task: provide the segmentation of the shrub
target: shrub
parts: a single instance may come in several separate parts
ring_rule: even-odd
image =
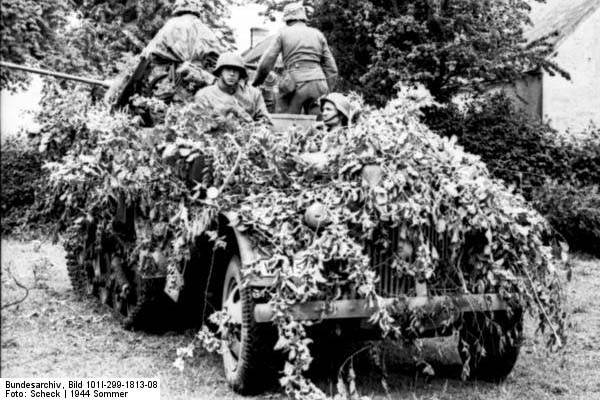
[[[31,206],[35,203],[37,189],[41,183],[42,173],[40,155],[37,150],[18,139],[9,139],[2,145],[1,170],[1,193],[0,206],[2,222],[1,229],[3,234],[9,233],[18,225],[26,222]]]
[[[598,185],[578,187],[568,183],[562,184],[555,181],[549,181],[534,190],[532,202],[537,209],[544,214],[553,227],[570,243],[572,249],[586,252],[600,257],[600,191]]]
[[[39,151],[43,156],[45,161],[58,160],[74,147],[82,145],[87,137],[85,121],[82,117],[82,111],[92,106],[93,102],[89,92],[85,89],[71,90],[62,88],[56,84],[50,84],[45,87],[46,92],[41,101],[42,110],[36,115],[36,119],[40,126],[40,134],[34,138],[39,146]]]
[[[574,180],[582,185],[596,185],[600,184],[600,127],[591,127],[581,133],[567,136],[562,136],[557,145],[565,148],[570,157],[570,164],[571,174]]]
[[[515,108],[510,99],[501,93],[479,99],[468,105],[464,113],[457,105],[435,106],[424,109],[424,119],[430,128],[442,136],[456,136],[466,150],[479,155],[488,166],[492,175],[514,184],[528,200],[532,201],[537,209],[545,214],[555,229],[564,236],[572,248],[597,254],[600,241],[600,227],[598,189],[600,182],[600,129],[592,128],[579,135],[561,136],[547,124],[532,118]]]
[[[532,189],[544,184],[548,178],[564,183],[573,181],[582,186],[600,183],[600,132],[591,130],[584,135],[580,135],[578,141],[562,137],[546,123],[539,121],[516,109],[511,100],[503,94],[494,94],[477,100],[468,105],[466,111],[462,112],[457,105],[437,106],[424,109],[424,122],[433,130],[442,136],[456,136],[467,151],[480,155],[487,164],[492,174],[518,186],[529,199]]]

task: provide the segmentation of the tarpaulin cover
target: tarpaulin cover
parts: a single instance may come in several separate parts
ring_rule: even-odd
[[[174,17],[166,23],[148,45],[144,51],[143,55],[152,57],[155,62],[162,63],[201,62],[203,57],[207,52],[212,51],[221,52],[218,39],[210,29],[195,16],[190,14],[183,15]]]

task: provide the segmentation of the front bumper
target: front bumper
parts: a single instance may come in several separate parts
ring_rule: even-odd
[[[420,311],[427,314],[435,314],[439,317],[447,316],[451,317],[466,312],[486,312],[508,309],[508,304],[497,294],[472,294],[468,295],[444,296],[425,296],[386,298],[380,298],[378,304],[367,299],[339,300],[330,302],[320,301],[315,301],[290,305],[289,310],[295,320],[323,320],[360,318],[364,319],[369,318],[382,309],[387,309],[392,316],[404,315],[409,312]],[[275,312],[269,304],[256,304],[254,311],[254,317],[257,323],[270,322],[275,316]]]

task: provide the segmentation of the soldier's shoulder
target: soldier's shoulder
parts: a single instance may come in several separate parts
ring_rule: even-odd
[[[286,25],[280,28],[278,32],[278,33],[287,32],[295,32],[299,31],[308,32],[319,34],[322,34],[321,31],[316,28],[309,26],[305,24],[294,24],[292,25]]]
[[[215,92],[215,90],[218,90],[217,86],[213,84],[214,85],[209,85],[202,88],[198,90],[194,96],[196,100],[203,98],[212,96]]]
[[[175,28],[179,28],[182,26],[186,26],[191,24],[193,20],[187,17],[192,17],[197,19],[196,17],[186,14],[182,15],[174,16],[168,19],[164,24],[159,31],[163,31]]]
[[[260,90],[251,85],[249,82],[245,82],[239,85],[242,90],[242,92],[246,93],[246,95],[253,97],[260,96],[262,95]]]
[[[287,26],[283,26],[276,31],[275,36],[283,36],[289,32],[291,27]]]
[[[320,36],[324,36],[322,32],[318,29],[317,28],[305,25],[304,24],[304,29],[305,27],[306,31],[310,32],[315,35]]]
[[[277,34],[284,40],[293,40],[299,38],[319,38],[317,39],[324,38],[324,36],[321,31],[315,28],[304,25],[294,25],[282,27]]]

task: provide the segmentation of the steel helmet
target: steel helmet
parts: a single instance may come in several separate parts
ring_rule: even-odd
[[[241,79],[247,79],[248,75],[244,62],[241,56],[235,53],[231,52],[227,52],[221,54],[218,59],[213,73],[216,77],[220,76],[221,69],[225,67],[233,67],[239,69],[241,74]]]
[[[294,20],[307,21],[307,17],[305,11],[305,9],[301,2],[296,3],[292,3],[285,6],[283,12],[283,21],[286,22]]]
[[[196,14],[194,15],[200,16],[202,12],[203,8],[203,2],[200,0],[175,0],[173,7],[172,15],[179,15],[187,13]]]
[[[325,102],[329,102],[333,104],[337,110],[349,120],[351,115],[351,107],[350,103],[346,97],[340,93],[333,92],[328,94],[320,99],[320,103],[321,109]]]

